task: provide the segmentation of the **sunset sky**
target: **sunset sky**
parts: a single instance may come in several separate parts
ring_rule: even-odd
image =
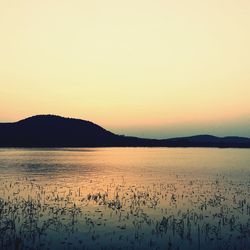
[[[0,0],[0,122],[14,121],[36,114],[56,114],[68,117],[75,117],[93,121],[114,132],[149,137],[163,137],[204,133],[219,135],[242,135],[250,137],[250,0],[128,0],[124,1],[116,0],[95,1],[75,0]]]

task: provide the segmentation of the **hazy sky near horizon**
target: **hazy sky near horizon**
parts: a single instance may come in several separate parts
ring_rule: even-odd
[[[211,133],[219,135],[232,134],[250,136],[250,0],[244,0],[128,0],[124,1],[114,0],[99,1],[71,0],[21,0],[0,1],[0,121],[14,121],[36,114],[54,114],[90,120],[116,132],[155,137],[159,137],[201,133]]]

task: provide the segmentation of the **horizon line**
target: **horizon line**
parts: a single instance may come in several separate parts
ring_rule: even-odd
[[[232,137],[237,138],[245,138],[250,139],[250,137],[248,136],[229,135],[223,136],[218,136],[213,134],[207,133],[196,133],[182,136],[178,136],[159,138],[150,138],[137,136],[131,135],[118,134],[114,132],[111,133],[113,133],[122,136],[132,137],[145,139],[162,140],[171,139],[186,138],[200,136],[208,136],[220,138],[228,138]],[[22,118],[16,121],[10,122],[1,122],[0,120],[0,124],[12,124],[24,121],[28,119],[34,118],[37,117],[56,117],[65,119],[69,119],[81,121],[89,122],[98,126],[108,131],[105,127],[102,126],[97,123],[90,120],[79,118],[78,118],[67,116],[60,115],[49,113],[45,114],[37,114],[25,117],[26,118]]]

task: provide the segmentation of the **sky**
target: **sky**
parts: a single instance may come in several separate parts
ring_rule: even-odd
[[[237,135],[250,137],[250,0],[136,0],[93,0],[89,1],[81,0],[0,0],[0,122],[15,121],[37,114],[53,114],[90,120],[116,133],[161,138],[194,134]]]

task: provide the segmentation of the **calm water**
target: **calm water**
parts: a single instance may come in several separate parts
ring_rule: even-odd
[[[0,149],[0,249],[250,249],[250,149],[228,149],[190,148],[186,149],[150,148],[122,148],[70,149]]]

